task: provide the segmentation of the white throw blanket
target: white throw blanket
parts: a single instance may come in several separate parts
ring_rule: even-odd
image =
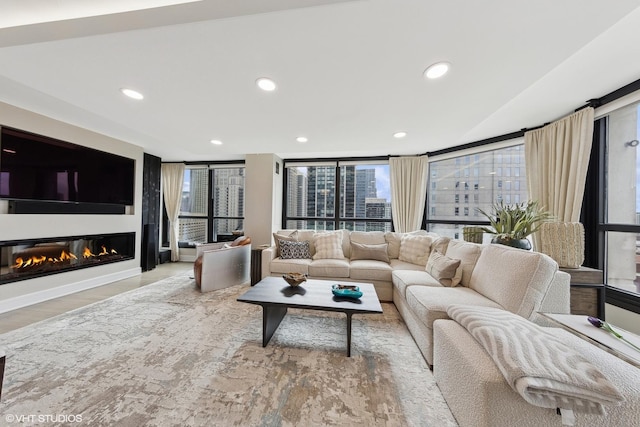
[[[604,404],[619,404],[625,400],[612,383],[604,377],[602,373],[588,361],[553,335],[549,334],[541,327],[524,318],[507,311],[494,308],[463,305],[453,305],[447,311],[449,317],[467,329],[472,336],[483,346],[505,378],[508,384],[529,403],[540,407],[557,408],[578,412],[604,415]]]

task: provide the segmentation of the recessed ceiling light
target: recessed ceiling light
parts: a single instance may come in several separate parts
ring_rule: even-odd
[[[124,95],[128,97],[136,100],[140,100],[144,99],[144,95],[143,95],[139,92],[132,89],[126,88],[121,88],[120,90]]]
[[[273,91],[276,89],[276,85],[274,81],[268,78],[263,77],[256,80],[256,83],[259,88],[265,91]]]
[[[209,141],[211,142],[211,144],[217,145],[221,145],[223,144],[222,141],[213,139],[214,140]]]
[[[424,72],[424,76],[429,79],[435,79],[444,76],[448,72],[450,68],[450,64],[446,62],[441,62],[430,65]]]
[[[393,137],[399,139],[403,138],[407,136],[407,132],[401,131],[400,131],[393,134]]]
[[[308,138],[303,136],[301,136],[296,138],[296,141],[300,143],[304,143],[308,142]]]

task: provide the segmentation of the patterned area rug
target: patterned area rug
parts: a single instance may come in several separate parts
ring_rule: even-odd
[[[248,287],[239,286],[203,294],[195,289],[193,281],[187,275],[174,277],[0,336],[0,342],[7,354],[4,388],[0,405],[0,424],[13,420],[15,425],[54,425],[56,419],[62,425],[144,426],[457,426],[434,381],[433,377],[393,304],[383,304],[384,314],[355,315],[353,319],[352,358],[346,358],[346,322],[344,314],[314,311],[290,310],[267,347],[261,347],[262,307],[235,301]]]

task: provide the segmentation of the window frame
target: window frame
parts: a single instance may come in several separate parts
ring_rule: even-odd
[[[470,147],[461,147],[457,149],[450,149],[439,152],[429,157],[429,168],[427,188],[427,195],[436,188],[435,181],[431,178],[438,178],[431,168],[431,163],[446,160],[454,159],[456,166],[461,167],[466,164],[462,159],[474,157],[474,161],[478,161],[481,154],[490,151],[495,151],[522,145],[524,145],[523,133],[516,133],[507,135],[502,139],[485,143],[481,142]],[[428,230],[434,225],[477,226],[489,226],[490,222],[477,214],[476,209],[469,209],[469,215],[465,216],[463,211],[459,211],[457,215],[459,219],[429,219],[431,208],[438,202],[433,202],[427,197],[424,212],[422,228]],[[469,181],[464,181],[465,186],[461,185],[463,181],[456,181],[455,185],[458,192],[475,191],[480,189],[479,185],[474,176],[473,186],[469,186]],[[496,176],[500,176],[502,167],[497,165],[503,165],[496,159]],[[461,202],[459,206],[465,206]],[[500,194],[496,199],[502,197]],[[496,184],[496,193],[498,189]]]
[[[283,159],[283,187],[281,229],[286,229],[288,221],[319,221],[332,224],[333,228],[327,227],[327,231],[331,229],[336,230],[340,229],[341,223],[359,222],[372,223],[380,223],[389,224],[390,230],[393,231],[393,222],[392,217],[387,219],[373,218],[361,218],[341,217],[341,210],[341,173],[340,168],[343,166],[353,166],[389,164],[389,156],[379,156],[375,157],[369,157],[357,158],[353,157],[345,158],[299,159]],[[288,168],[298,166],[304,167],[315,166],[327,166],[335,164],[334,216],[326,217],[298,216],[288,216],[288,183],[289,177]]]
[[[185,163],[185,169],[201,169],[206,168],[208,171],[207,182],[208,186],[207,191],[207,211],[206,215],[179,215],[178,220],[183,219],[207,219],[207,233],[206,237],[207,243],[220,242],[216,238],[214,241],[214,221],[217,219],[240,219],[244,221],[245,217],[239,217],[213,216],[214,209],[213,204],[213,182],[215,169],[234,168],[245,168],[245,160],[238,161],[227,161],[189,162]],[[163,202],[162,209],[163,214],[162,221],[162,247],[169,248],[169,232],[170,226],[167,212]],[[195,244],[179,244],[180,248],[195,248]],[[246,168],[245,170],[245,178],[246,176]]]

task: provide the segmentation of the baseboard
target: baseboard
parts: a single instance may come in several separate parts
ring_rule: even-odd
[[[124,279],[136,276],[141,274],[141,267],[130,269],[93,278],[49,289],[15,297],[0,301],[0,314],[46,301],[75,293],[81,291],[93,288]]]

